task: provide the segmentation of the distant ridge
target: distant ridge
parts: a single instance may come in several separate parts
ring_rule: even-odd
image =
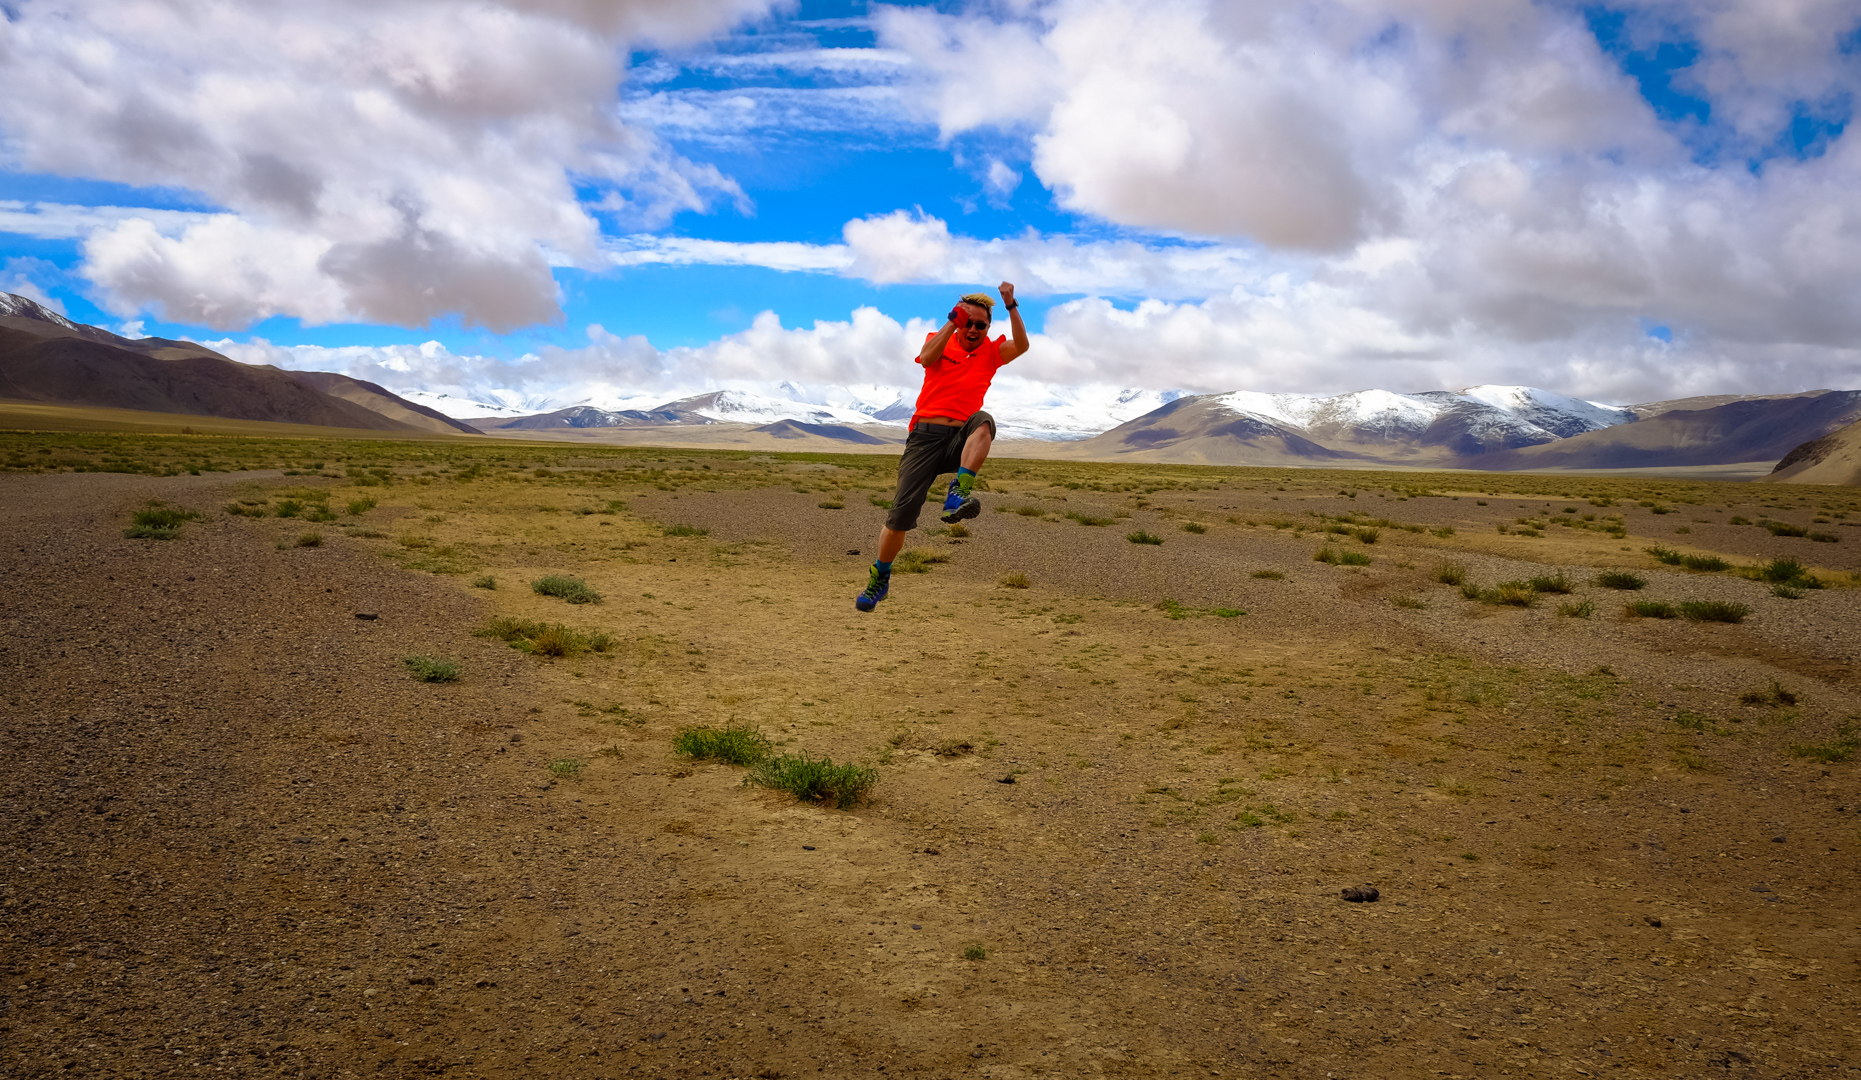
[[[799,439],[812,436],[865,445],[887,445],[889,441],[844,425],[820,424],[811,424],[793,420],[783,420],[753,428],[754,432],[772,435],[777,438]]]

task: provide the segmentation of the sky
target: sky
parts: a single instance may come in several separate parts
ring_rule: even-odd
[[[1120,419],[1171,392],[1406,392],[1516,383],[1611,403],[1861,385],[1861,150],[1846,132],[1861,75],[1861,0],[1653,0],[1608,5],[1516,0],[1022,0],[921,4],[747,0],[0,0],[0,286],[119,333],[198,339],[243,361],[344,372],[468,415],[592,404],[637,407],[729,387],[869,410],[916,393],[915,349],[959,294],[1014,282],[1035,346],[997,381],[997,394],[1028,408],[1068,405]]]

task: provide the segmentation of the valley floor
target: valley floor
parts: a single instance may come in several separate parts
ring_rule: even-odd
[[[1040,463],[991,466],[985,513],[965,530],[914,535],[929,573],[901,575],[877,613],[854,612],[891,463],[665,455],[478,475],[408,463],[345,475],[0,475],[0,705],[0,1072],[15,1076],[883,1077],[1276,1076],[1852,1076],[1861,1071],[1860,781],[1860,541],[1844,528],[1853,493],[1702,484],[1573,496],[1490,476],[1490,491],[1419,493],[1385,477],[1207,470],[1147,478]],[[742,785],[744,770],[675,756],[678,729],[756,724],[779,745],[878,769],[872,801],[836,811]],[[1655,562],[1648,546],[1746,563],[1797,554],[1828,587],[1780,597],[1769,583]],[[550,660],[473,633],[502,616],[609,633],[611,647]],[[130,513],[152,499],[202,512],[170,541],[124,539]],[[1739,625],[1626,616],[1634,600],[1745,604]],[[1455,568],[1476,594],[1508,580],[1555,579],[1525,607],[1462,598]],[[527,588],[547,572],[584,578],[604,599],[574,607]],[[421,653],[459,662],[458,683],[416,682],[402,660]],[[1840,536],[1817,544],[1728,519],[1769,515]],[[1609,568],[1647,579],[1631,594],[1593,584]],[[335,513],[329,524],[276,515],[286,503]],[[1339,890],[1367,882],[1381,900],[1348,904]]]

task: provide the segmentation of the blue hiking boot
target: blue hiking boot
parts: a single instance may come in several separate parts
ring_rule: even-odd
[[[877,567],[869,567],[869,581],[865,589],[856,598],[855,603],[858,610],[862,612],[870,612],[889,594],[890,574],[881,575]]]
[[[960,521],[977,517],[981,510],[980,500],[972,495],[966,496],[961,493],[958,480],[952,479],[939,519],[947,524],[954,524]]]

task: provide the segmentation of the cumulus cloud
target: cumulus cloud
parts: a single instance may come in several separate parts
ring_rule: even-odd
[[[672,155],[648,132],[619,122],[615,113],[628,48],[687,43],[768,11],[778,0],[498,0],[467,5],[434,0],[344,0],[308,5],[272,0],[238,4],[184,0],[20,0],[0,15],[0,127],[11,167],[199,192],[225,214],[179,228],[148,215],[101,227],[86,240],[84,272],[120,314],[152,307],[171,320],[229,328],[281,313],[314,322],[348,319],[419,325],[449,311],[497,331],[555,318],[559,311],[550,264],[593,258],[601,227],[578,197],[577,186],[604,191],[603,210],[646,224],[742,194],[717,169]]]
[[[1040,0],[960,13],[887,9],[877,20],[882,43],[915,56],[921,77],[900,84],[949,137],[979,129],[1028,139],[1034,172],[1069,207],[1116,225],[1167,233],[1254,257],[1225,259],[1226,285],[1189,304],[1141,304],[1131,312],[1088,300],[1051,314],[1048,329],[1088,371],[1139,374],[1117,357],[1138,349],[1186,383],[1203,382],[1211,356],[1231,358],[1231,384],[1262,382],[1299,390],[1503,380],[1510,371],[1582,393],[1632,396],[1673,385],[1741,389],[1854,382],[1861,321],[1861,150],[1839,135],[1818,156],[1778,152],[1802,116],[1841,117],[1861,78],[1842,45],[1861,17],[1851,0],[1653,0],[1616,6],[1624,36],[1609,47],[1633,52],[1676,40],[1698,47],[1698,62],[1673,74],[1676,90],[1710,100],[1715,128],[1665,122],[1595,33],[1589,8],[1515,0],[1347,0],[1247,6],[1204,0]],[[901,219],[871,231],[899,248],[912,238]],[[1019,97],[998,109],[1005,79],[1021,80]],[[1672,327],[1671,343],[1647,337],[1653,324]],[[910,256],[898,253],[878,265],[910,270]],[[1366,362],[1378,376],[1340,374]]]

